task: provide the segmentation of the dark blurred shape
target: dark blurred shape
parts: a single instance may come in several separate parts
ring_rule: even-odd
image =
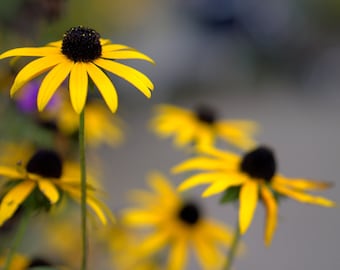
[[[185,0],[178,3],[181,10],[193,20],[197,24],[204,29],[211,31],[221,31],[230,30],[237,26],[237,20],[233,8],[233,0]]]
[[[65,8],[67,0],[15,0],[13,1],[8,1],[5,6],[1,5],[2,12],[0,12],[0,26],[9,32],[15,32],[21,35],[29,37],[36,34],[38,27],[41,22],[46,22],[51,23],[61,18]]]

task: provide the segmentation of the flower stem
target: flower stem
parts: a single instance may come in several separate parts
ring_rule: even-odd
[[[237,222],[236,227],[234,232],[234,236],[231,247],[229,251],[227,260],[225,265],[223,269],[226,270],[230,270],[232,266],[238,247],[238,246],[240,242],[241,237],[240,232],[239,225]]]
[[[80,113],[79,122],[79,150],[80,162],[81,184],[81,219],[82,241],[82,263],[81,270],[87,270],[87,252],[88,254],[87,245],[87,224],[86,193],[86,169],[85,146],[85,137],[84,133],[85,121],[85,114],[84,110]]]
[[[16,252],[18,247],[22,241],[28,225],[31,212],[27,209],[25,209],[24,208],[23,215],[20,220],[19,226],[17,230],[16,234],[8,253],[3,270],[9,270],[11,266],[12,259]]]

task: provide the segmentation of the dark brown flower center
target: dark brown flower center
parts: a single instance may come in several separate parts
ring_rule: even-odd
[[[81,26],[73,27],[67,31],[64,35],[62,45],[62,52],[66,57],[75,62],[90,62],[100,57],[102,53],[102,47],[100,41],[100,34],[95,31],[95,30]]]
[[[201,105],[196,108],[196,115],[199,120],[205,123],[210,124],[210,125],[215,123],[217,117],[216,116],[216,112],[210,107],[205,105]]]
[[[26,170],[30,173],[32,173],[48,178],[60,178],[62,174],[62,161],[58,154],[55,152],[51,150],[39,150],[34,154],[28,162],[26,166]]]
[[[261,146],[254,150],[249,152],[245,154],[241,163],[241,171],[247,173],[250,177],[258,179],[263,179],[268,182],[270,182],[274,175],[276,171],[276,163],[273,151],[267,147]]]
[[[33,258],[30,263],[28,267],[29,268],[43,266],[51,266],[53,265],[46,260],[42,258],[38,257],[34,258]]]
[[[191,202],[185,202],[181,207],[178,213],[178,216],[181,221],[186,224],[191,226],[197,224],[201,217],[201,212],[199,208],[195,203]]]

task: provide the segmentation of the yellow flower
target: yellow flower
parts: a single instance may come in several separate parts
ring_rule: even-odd
[[[37,104],[39,111],[42,111],[63,81],[69,76],[69,89],[71,102],[74,109],[78,114],[83,110],[86,100],[88,89],[88,76],[97,87],[107,105],[113,113],[117,110],[118,103],[116,90],[108,76],[102,71],[105,70],[114,74],[129,82],[139,90],[149,99],[154,86],[147,76],[135,69],[117,62],[118,59],[139,59],[154,63],[152,59],[138,51],[125,45],[117,44],[112,44],[109,40],[100,38],[100,36],[95,30],[79,26],[72,28],[65,33],[62,41],[52,42],[43,47],[29,48],[18,48],[7,51],[0,55],[0,59],[16,56],[27,56],[40,57],[25,66],[17,75],[10,91],[11,97],[22,87],[28,82],[41,74],[50,70],[43,80],[40,87],[37,99]]]
[[[153,255],[166,247],[169,247],[169,253],[167,267],[163,269],[176,270],[180,270],[185,268],[186,263],[189,251],[189,248],[193,248],[203,269],[215,269],[221,266],[225,258],[220,246],[230,246],[232,235],[226,227],[212,220],[206,219],[199,206],[194,201],[183,199],[180,196],[166,179],[158,173],[153,173],[149,179],[149,183],[153,190],[152,192],[138,190],[130,193],[133,200],[139,205],[135,208],[127,209],[123,214],[123,223],[136,228],[149,228],[151,231],[138,245],[141,256],[148,256]]]
[[[24,167],[20,165],[16,166],[0,166],[0,176],[6,180],[0,191],[4,194],[0,203],[0,226],[14,215],[19,206],[24,203],[27,198],[32,194],[42,194],[47,201],[48,206],[56,204],[60,199],[60,191],[66,194],[71,198],[79,202],[81,197],[79,171],[78,167],[71,164],[63,164],[58,154],[50,150],[39,150],[33,155]],[[96,214],[103,224],[107,224],[107,217],[112,219],[112,215],[108,208],[100,201],[95,196],[95,191],[92,186],[87,186],[87,204]],[[43,204],[41,200],[38,201]],[[40,207],[44,205],[38,205]]]
[[[278,203],[275,197],[275,193],[289,197],[300,202],[314,204],[326,207],[331,207],[336,206],[334,202],[324,198],[308,194],[307,191],[312,190],[322,190],[330,187],[329,183],[310,181],[304,179],[296,178],[291,179],[277,173],[276,161],[273,151],[269,148],[264,146],[260,146],[255,149],[247,153],[242,157],[235,154],[208,147],[199,150],[203,153],[196,157],[190,159],[174,167],[172,172],[177,173],[192,170],[198,170],[202,171],[190,177],[180,184],[179,190],[183,191],[199,185],[209,184],[209,187],[203,192],[202,196],[206,197],[220,193],[225,191],[232,187],[240,187],[239,196],[240,203],[239,216],[240,233],[244,234],[250,225],[254,215],[259,197],[261,198],[266,209],[266,224],[264,240],[266,245],[270,245],[274,233],[277,225],[278,207]]]
[[[110,262],[113,268],[113,269],[126,270],[160,270],[162,269],[160,261],[153,257],[143,257],[139,250],[139,244],[143,237],[135,231],[130,228],[126,227],[119,219],[114,225],[106,228],[108,229],[103,231],[100,237],[108,246]]]
[[[111,146],[116,146],[124,141],[123,127],[124,123],[117,115],[112,115],[102,103],[97,100],[91,100],[87,105],[85,109],[85,139],[87,144],[94,147],[98,146],[101,144],[105,143]],[[71,105],[67,100],[63,99],[58,110],[49,114],[45,115],[42,112],[42,118],[46,121],[51,121],[55,122],[58,130],[63,134],[67,136],[72,136],[78,132],[79,126],[79,117],[74,111]]]
[[[191,143],[195,145],[213,145],[218,137],[219,138],[233,145],[243,149],[247,149],[254,146],[255,142],[251,137],[255,133],[257,128],[254,122],[243,120],[223,120],[218,119],[216,113],[212,108],[205,106],[198,106],[195,111],[192,111],[182,108],[176,106],[163,104],[156,107],[156,114],[151,123],[151,128],[158,134],[163,137],[174,136],[174,141],[175,145],[182,147]]]

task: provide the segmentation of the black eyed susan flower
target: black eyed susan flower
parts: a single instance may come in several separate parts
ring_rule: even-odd
[[[159,135],[163,137],[173,136],[175,145],[182,147],[189,144],[200,145],[213,145],[218,137],[219,138],[233,145],[243,149],[248,149],[256,144],[252,138],[257,129],[257,127],[254,122],[243,120],[224,120],[220,119],[213,108],[201,105],[196,108],[196,110],[192,111],[172,105],[163,104],[156,107],[155,116],[151,122],[151,128]]]
[[[149,183],[154,192],[140,191],[131,192],[132,199],[136,201],[138,205],[136,208],[127,209],[123,214],[123,222],[129,226],[140,228],[148,228],[152,231],[139,243],[139,248],[141,256],[148,256],[154,254],[169,246],[169,253],[167,267],[166,269],[173,270],[180,270],[185,268],[187,258],[190,247],[194,249],[200,264],[203,269],[214,269],[221,266],[225,258],[220,245],[227,246],[230,244],[232,236],[228,229],[224,226],[212,220],[206,219],[199,205],[194,201],[182,199],[168,181],[161,174],[155,173],[149,178]]]
[[[179,190],[183,191],[199,185],[209,184],[201,196],[206,197],[220,193],[227,192],[229,188],[239,187],[239,198],[240,202],[239,219],[240,232],[244,234],[250,225],[260,197],[264,204],[266,211],[266,220],[264,241],[266,245],[270,245],[272,238],[277,226],[278,210],[278,202],[276,198],[276,194],[292,198],[300,202],[314,204],[326,207],[331,207],[336,206],[334,202],[325,198],[308,194],[307,191],[317,190],[321,190],[331,187],[329,183],[310,181],[305,179],[295,178],[290,179],[278,173],[276,160],[273,151],[269,148],[264,146],[260,146],[255,149],[247,153],[242,157],[232,153],[206,147],[200,150],[202,153],[198,156],[190,159],[174,167],[173,172],[177,173],[192,170],[198,170],[202,171],[190,177],[180,184]]]
[[[3,195],[0,204],[0,226],[2,226],[8,219],[12,217],[20,205],[24,204],[27,199],[33,196],[33,200],[36,205],[33,207],[44,208],[49,207],[56,204],[60,200],[61,194],[65,194],[74,200],[80,201],[81,192],[80,191],[80,177],[78,167],[64,164],[59,156],[56,152],[49,150],[39,150],[31,157],[25,166],[19,163],[15,166],[0,166],[0,174],[3,185],[0,190]],[[112,214],[103,203],[96,198],[94,189],[88,185],[88,194],[87,203],[105,225],[107,222],[107,217],[112,218]]]
[[[43,47],[27,48],[18,48],[7,51],[0,55],[0,59],[16,56],[27,56],[40,57],[25,66],[17,75],[10,91],[11,97],[29,81],[42,74],[50,70],[43,80],[40,86],[37,98],[37,104],[39,111],[43,110],[63,81],[69,76],[69,89],[72,106],[78,114],[83,110],[86,100],[88,89],[88,76],[94,82],[106,103],[112,112],[116,111],[118,105],[116,89],[104,71],[105,70],[118,76],[132,84],[147,97],[150,98],[151,92],[154,88],[153,84],[147,76],[133,68],[117,62],[116,60],[125,59],[138,59],[147,61],[153,63],[152,59],[144,54],[134,49],[124,45],[118,44],[112,44],[109,40],[101,38],[99,34],[95,30],[81,26],[70,28],[64,35],[63,40],[50,43]]]

